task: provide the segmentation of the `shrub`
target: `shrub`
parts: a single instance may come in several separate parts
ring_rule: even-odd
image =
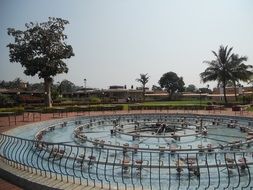
[[[24,108],[22,107],[14,107],[12,108],[0,108],[0,112],[15,112],[16,114],[20,114],[24,112]]]
[[[89,100],[90,103],[92,104],[96,104],[101,103],[101,99],[95,96],[91,96]]]
[[[14,105],[15,103],[15,101],[9,96],[4,94],[0,94],[0,107],[9,107]]]

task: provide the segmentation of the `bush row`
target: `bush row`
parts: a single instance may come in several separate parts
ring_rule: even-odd
[[[70,106],[62,108],[45,108],[41,111],[44,113],[52,113],[60,111],[73,112],[90,111],[112,111],[123,110],[123,105],[116,105],[114,106]]]
[[[204,105],[158,105],[160,106],[154,105],[129,105],[129,110],[174,110],[178,109],[185,110],[185,109],[190,110],[203,110],[207,107]]]

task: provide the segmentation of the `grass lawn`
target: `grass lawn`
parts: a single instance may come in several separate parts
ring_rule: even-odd
[[[249,107],[248,109],[247,107],[247,110],[253,112],[253,107]]]

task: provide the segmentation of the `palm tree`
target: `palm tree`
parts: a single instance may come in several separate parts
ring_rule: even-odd
[[[228,50],[228,47],[220,46],[218,53],[217,53],[214,51],[211,52],[215,55],[215,59],[211,61],[205,61],[203,62],[208,64],[208,66],[205,71],[200,74],[201,80],[205,83],[209,81],[217,81],[219,85],[221,85],[223,89],[224,96],[224,100],[227,105],[226,88],[226,86],[228,82],[231,78],[230,65],[232,65],[232,56],[231,52],[233,48],[229,48]]]
[[[240,82],[238,81],[249,82],[253,74],[252,70],[250,70],[252,71],[248,70],[253,68],[253,66],[251,65],[245,65],[243,62],[247,61],[247,57],[243,56],[243,57],[238,56],[240,55],[234,54],[232,55],[231,70],[231,81],[234,87],[235,98],[237,102],[236,84]]]
[[[145,87],[148,82],[150,77],[149,78],[148,73],[144,74],[140,74],[140,78],[137,78],[136,81],[142,84],[142,96],[144,102],[145,100]]]

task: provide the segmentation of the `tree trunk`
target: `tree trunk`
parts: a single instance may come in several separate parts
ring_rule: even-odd
[[[167,91],[169,94],[169,100],[172,100],[172,97],[174,92],[170,90],[171,91]]]
[[[228,103],[226,95],[226,83],[223,83],[223,91],[225,104],[227,104]]]
[[[145,102],[145,85],[143,85],[143,93],[142,91],[143,95],[142,93],[143,98],[142,96],[143,102]]]
[[[50,107],[52,107],[52,103],[51,92],[52,78],[44,78],[44,82],[45,98],[45,106]]]
[[[237,96],[236,87],[236,83],[234,81],[233,85],[234,87],[234,92],[236,102],[238,100]]]

